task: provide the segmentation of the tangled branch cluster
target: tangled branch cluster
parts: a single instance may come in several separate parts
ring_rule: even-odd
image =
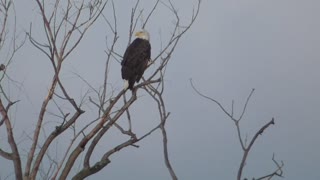
[[[119,36],[117,29],[117,12],[113,1],[109,0],[79,1],[70,0],[66,1],[57,0],[53,1],[34,0],[41,15],[45,39],[38,38],[31,23],[27,36],[32,45],[45,55],[53,70],[52,78],[46,95],[43,99],[35,125],[29,149],[27,152],[26,163],[23,165],[15,136],[11,122],[9,110],[17,101],[13,101],[2,91],[0,102],[0,110],[2,118],[0,126],[5,125],[7,132],[10,151],[0,150],[0,155],[14,163],[15,179],[36,179],[40,174],[43,179],[66,179],[72,177],[72,179],[83,179],[101,170],[111,162],[110,157],[121,150],[130,146],[137,147],[136,143],[147,137],[160,128],[163,138],[163,148],[165,164],[172,178],[178,179],[169,161],[167,143],[167,136],[165,128],[165,124],[170,114],[167,110],[163,98],[165,69],[181,37],[187,32],[194,22],[199,12],[200,0],[198,0],[194,11],[188,24],[181,24],[179,15],[171,0],[165,1],[156,0],[141,28],[145,28],[155,11],[161,6],[169,9],[175,20],[171,35],[161,50],[152,60],[152,64],[157,67],[150,75],[143,78],[143,82],[135,86],[131,96],[127,99],[125,90],[117,92],[108,85],[109,78],[108,74],[110,66],[110,61],[122,59],[115,47]],[[66,86],[66,82],[61,77],[65,63],[82,41],[88,31],[95,23],[99,17],[103,17],[113,35],[107,38],[113,40],[109,43],[106,51],[105,72],[101,88],[94,88],[79,75],[79,78],[86,82],[88,86],[95,94],[92,96],[86,95],[78,101]],[[158,108],[160,123],[139,137],[135,133],[131,125],[132,118],[130,108],[135,102],[139,101],[137,90],[145,91],[156,104]],[[113,126],[129,138],[103,153],[100,159],[93,162],[92,155],[97,146]],[[65,149],[61,160],[55,160],[47,154],[53,143],[60,137],[65,137],[68,131],[72,131],[73,136]],[[7,40],[6,33],[9,13],[14,4],[12,0],[1,0],[1,12],[2,24],[0,32],[0,51]],[[51,132],[44,140],[40,140],[48,112],[48,106],[54,104],[59,112],[53,115],[62,120],[58,126],[53,127]],[[128,45],[131,41],[133,32],[137,30],[137,21],[141,19],[142,11],[137,11],[141,0],[137,0],[131,11]],[[97,110],[95,116],[80,128],[75,128],[79,120],[85,113],[83,105],[86,98]],[[1,65],[1,69],[4,73],[2,80],[6,75],[6,67],[22,44],[14,45],[12,54],[7,61],[7,65]],[[81,169],[72,176],[70,173],[76,161],[81,161],[82,165]],[[103,13],[107,6],[111,7],[113,11],[113,17],[106,17]],[[125,128],[118,123],[119,118],[127,118],[128,128]],[[46,170],[41,169],[41,164],[46,160],[50,161],[50,168]],[[60,105],[68,103],[71,109],[65,109]],[[85,157],[81,160],[80,155]]]

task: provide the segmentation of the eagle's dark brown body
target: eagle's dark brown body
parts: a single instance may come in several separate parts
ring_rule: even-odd
[[[132,90],[135,82],[139,82],[146,68],[147,68],[148,62],[150,59],[151,51],[151,47],[149,41],[144,39],[138,38],[136,38],[129,46],[125,51],[123,59],[121,63],[122,67],[121,71],[123,80],[128,80],[129,86],[127,87],[131,90]]]

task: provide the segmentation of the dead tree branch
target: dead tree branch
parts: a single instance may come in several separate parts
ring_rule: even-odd
[[[165,1],[168,6],[162,6],[160,0],[156,0],[145,15],[144,7],[138,10],[142,6],[138,0],[134,4],[129,18],[130,22],[128,44],[132,41],[133,35],[142,16],[146,15],[147,19],[140,24],[143,29],[162,8],[168,8],[172,14],[174,22],[170,33],[158,53],[154,55],[152,61],[157,67],[144,77],[142,82],[134,86],[131,96],[127,98],[125,90],[119,90],[111,84],[109,73],[113,61],[120,62],[122,56],[117,52],[118,44],[118,39],[122,37],[118,33],[118,21],[115,1],[111,0],[78,1],[70,0],[66,1],[56,0],[52,1],[34,0],[37,13],[41,19],[43,38],[31,23],[26,36],[34,47],[42,53],[52,69],[48,82],[48,89],[41,100],[42,104],[38,108],[38,113],[31,132],[28,136],[30,140],[26,153],[22,170],[18,144],[15,140],[13,128],[9,114],[9,108],[18,101],[12,101],[1,83],[3,78],[10,78],[6,72],[15,52],[23,45],[24,40],[20,43],[13,42],[12,50],[6,63],[0,63],[0,71],[2,75],[0,79],[0,113],[2,117],[0,121],[0,127],[7,127],[9,150],[0,147],[0,156],[13,162],[16,179],[33,180],[38,178],[53,179],[83,179],[101,170],[110,163],[110,157],[122,150],[129,147],[139,147],[137,143],[148,137],[157,130],[161,130],[163,149],[164,161],[172,179],[176,180],[177,177],[169,160],[168,136],[165,128],[170,112],[167,112],[164,97],[164,82],[166,67],[181,38],[186,33],[196,20],[200,9],[200,0],[196,0],[197,4],[187,24],[182,24],[180,20],[181,16],[170,0]],[[101,85],[97,88],[78,73],[77,77],[82,80],[88,89],[84,95],[78,99],[63,77],[66,67],[65,62],[70,61],[71,55],[83,40],[88,31],[97,21],[98,17],[103,17],[106,23],[107,28],[112,34],[106,38],[107,44],[105,65]],[[133,126],[136,112],[128,108],[141,99],[137,94],[140,90],[155,102],[158,108],[160,122],[140,134],[135,132]],[[12,0],[0,0],[0,16],[1,20],[0,35],[0,52],[4,52],[3,47],[8,36],[9,9],[14,7]],[[95,150],[107,134],[111,134],[110,128],[114,128],[127,138],[101,153],[101,158],[93,163],[92,156],[96,157]],[[51,151],[56,145],[61,137],[67,137],[71,140],[58,150],[64,155],[58,158],[51,155]],[[93,111],[89,118],[82,121],[87,106]],[[108,3],[112,12],[110,17],[105,16],[103,12]],[[80,160],[82,165],[78,171],[73,168]],[[119,119],[126,119],[125,124]],[[79,158],[82,153],[84,159]],[[55,126],[49,126],[54,122]],[[54,105],[54,110],[50,109]],[[14,25],[14,34],[16,38]]]
[[[80,116],[84,112],[76,103],[72,97],[68,93],[59,77],[62,65],[64,61],[75,48],[77,47],[87,31],[97,19],[99,17],[107,3],[107,2],[100,1],[93,6],[87,8],[84,3],[76,4],[69,1],[64,4],[57,0],[50,17],[46,13],[45,6],[47,5],[44,1],[36,0],[41,15],[43,20],[44,28],[47,39],[47,45],[44,46],[32,37],[31,29],[30,28],[29,38],[32,44],[42,52],[47,55],[54,69],[54,75],[47,95],[44,100],[40,109],[39,117],[37,123],[34,133],[31,147],[28,154],[27,162],[25,168],[25,178],[35,179],[41,162],[51,143],[55,138],[71,126]],[[39,136],[44,118],[46,113],[47,106],[52,99],[55,93],[57,85],[59,86],[65,98],[76,111],[73,116],[62,125],[54,130],[44,143],[34,162],[32,171],[30,172],[35,154]],[[67,11],[62,11],[63,15],[59,23],[58,17],[60,13],[58,6],[65,6]],[[84,11],[90,11],[90,16],[85,18],[81,18]],[[60,30],[64,29],[64,31]]]
[[[16,24],[16,17],[14,3],[12,0],[0,0],[0,24],[1,22],[0,31],[0,52],[2,57],[1,60],[0,70],[1,74],[0,81],[0,113],[2,117],[0,121],[0,127],[4,124],[6,129],[7,139],[11,152],[6,152],[0,148],[0,156],[4,158],[13,162],[13,165],[16,179],[21,180],[22,178],[22,171],[21,160],[19,151],[18,146],[14,134],[13,127],[9,113],[9,109],[18,101],[12,101],[7,93],[10,91],[3,85],[2,80],[5,78],[9,79],[9,81],[12,81],[7,74],[7,70],[13,59],[17,51],[21,48],[24,43],[23,39],[21,43],[17,43],[18,40]]]
[[[267,179],[269,180],[273,178],[274,177],[283,177],[283,171],[282,169],[284,165],[283,161],[282,160],[280,165],[275,159],[275,155],[273,154],[272,160],[277,167],[277,169],[273,172],[267,175],[263,176],[259,178],[254,179],[257,180],[262,180]]]
[[[244,167],[246,163],[249,153],[257,139],[270,125],[275,125],[274,118],[273,118],[267,123],[260,128],[254,135],[247,146],[245,144],[241,135],[240,121],[241,121],[245,112],[246,112],[247,106],[254,91],[254,89],[252,89],[252,90],[247,98],[243,108],[242,112],[238,118],[235,118],[233,112],[233,104],[234,102],[232,100],[232,107],[231,112],[229,112],[223,107],[221,103],[214,99],[201,93],[194,85],[191,79],[190,78],[190,83],[193,89],[197,94],[206,99],[211,101],[218,105],[223,112],[235,123],[236,128],[238,137],[243,153],[242,160],[241,160],[237,175],[237,180],[241,180]],[[275,161],[273,156],[272,160],[275,162],[276,166],[277,164],[277,169],[272,173],[268,175],[264,176],[258,179],[270,178],[270,179],[275,176],[280,175],[282,176],[282,171],[283,163],[280,165]]]
[[[12,126],[9,118],[7,109],[5,108],[1,99],[0,97],[0,112],[2,116],[3,117],[7,132],[8,140],[12,153],[8,153],[1,150],[1,151],[0,155],[8,159],[12,160],[14,165],[15,175],[17,179],[22,179],[22,175],[21,162],[19,151],[15,140],[13,132],[13,128]]]

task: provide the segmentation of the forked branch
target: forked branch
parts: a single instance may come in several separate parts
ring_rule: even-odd
[[[238,118],[234,118],[233,107],[234,101],[232,101],[232,108],[230,113],[221,103],[214,99],[201,93],[194,85],[192,81],[190,79],[190,83],[195,92],[202,97],[213,102],[218,105],[223,112],[233,121],[236,127],[238,137],[243,153],[242,160],[241,160],[237,175],[237,180],[241,180],[244,167],[246,163],[249,154],[252,147],[258,138],[270,125],[275,125],[274,118],[273,118],[267,123],[260,128],[254,135],[247,146],[243,143],[244,141],[242,138],[240,130],[241,130],[240,125],[240,123],[247,108],[247,106],[254,91],[254,89],[251,91],[244,105],[242,112]],[[270,179],[275,176],[282,176],[282,168],[284,164],[279,165],[277,161],[275,161],[273,156],[272,161],[277,165],[277,169],[272,173],[268,175],[264,176],[258,179],[263,179],[267,178]]]

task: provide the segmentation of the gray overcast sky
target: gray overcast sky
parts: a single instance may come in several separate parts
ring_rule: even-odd
[[[256,142],[245,166],[245,173],[248,177],[265,175],[273,170],[272,154],[275,153],[276,159],[285,161],[284,179],[293,180],[320,180],[319,166],[320,158],[320,122],[318,114],[320,109],[320,70],[320,10],[320,0],[203,0],[199,16],[196,22],[179,44],[170,62],[165,79],[166,83],[166,102],[171,115],[167,125],[169,140],[169,151],[172,164],[179,178],[184,180],[205,179],[235,179],[242,153],[233,124],[216,105],[196,95],[190,86],[189,79],[193,79],[194,83],[200,91],[217,100],[227,107],[231,107],[231,102],[235,99],[235,113],[239,114],[245,100],[252,88],[256,90],[250,102],[242,123],[242,133],[250,138],[256,130],[273,117],[277,124],[269,128]],[[31,132],[33,127],[29,120],[37,117],[41,101],[47,89],[48,73],[52,69],[45,57],[28,44],[18,53],[12,71],[17,72],[11,77],[25,85],[19,98],[24,100],[18,105],[15,124],[16,129]],[[140,148],[127,148],[111,158],[112,164],[89,179],[146,179],[161,180],[170,178],[164,165],[161,144],[161,134],[157,132],[139,144]],[[81,74],[97,88],[103,73],[105,38],[108,34],[107,26],[103,21],[99,21],[88,34],[65,68],[63,75],[70,83],[70,87],[80,98],[86,89],[74,75],[74,72]],[[36,34],[42,26],[36,5],[33,1],[27,3],[17,0],[15,2],[19,28],[28,29],[31,21]],[[163,10],[156,13],[148,27],[154,55],[159,47],[159,33],[168,34],[168,12]],[[118,51],[123,52],[127,42],[128,21],[132,2],[127,0],[116,3],[120,40]],[[149,111],[144,114],[135,114],[134,127],[141,132],[155,123],[154,114]],[[193,1],[175,0],[180,14],[187,20],[192,9]],[[111,71],[111,82],[118,88],[122,87],[119,64],[114,62]],[[137,111],[146,108],[144,103],[138,103],[131,108]],[[149,0],[142,8],[150,9],[152,4]],[[42,85],[35,89],[34,84],[38,82]],[[0,164],[7,162],[0,158]],[[6,140],[1,138],[1,144]],[[105,148],[101,145],[101,152]],[[59,143],[64,143],[62,138]]]

